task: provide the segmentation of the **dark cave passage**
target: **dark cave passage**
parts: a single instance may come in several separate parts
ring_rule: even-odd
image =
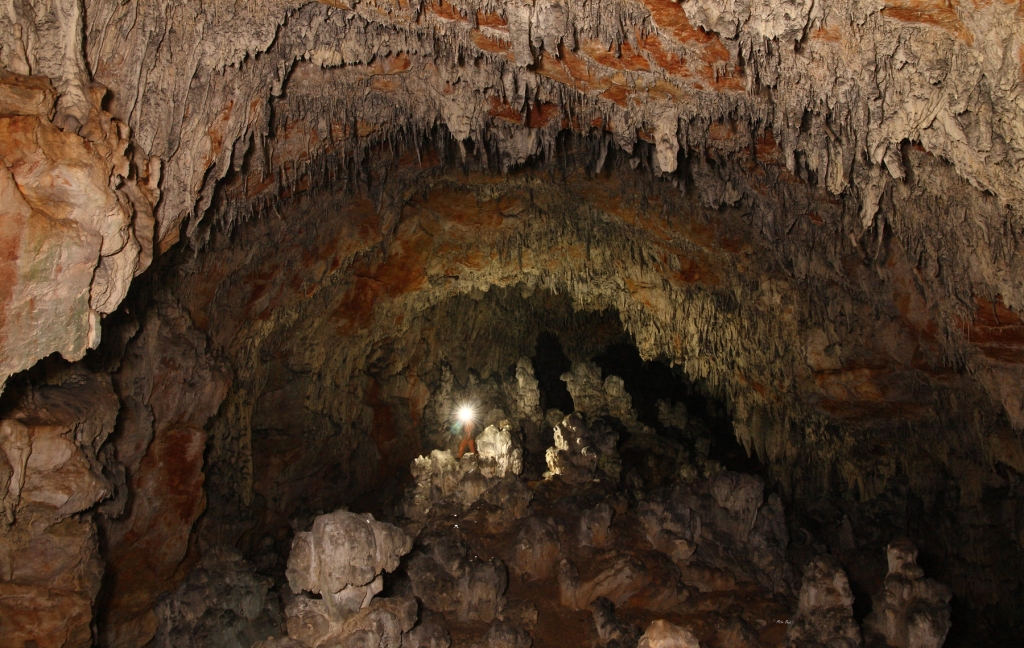
[[[541,407],[545,410],[552,408],[558,409],[564,412],[571,412],[574,408],[572,398],[560,376],[571,368],[572,363],[563,351],[557,335],[549,331],[543,331],[537,338],[535,354],[533,358],[533,362],[541,394]]]

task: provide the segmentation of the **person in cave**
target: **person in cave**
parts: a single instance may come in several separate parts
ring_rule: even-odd
[[[459,409],[458,420],[462,423],[463,435],[457,454],[457,458],[461,459],[467,450],[471,453],[476,454],[477,452],[474,433],[473,410],[468,407],[463,407]]]

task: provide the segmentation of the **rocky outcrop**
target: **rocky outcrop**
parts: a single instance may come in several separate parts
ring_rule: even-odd
[[[416,551],[407,562],[406,568],[414,593],[429,609],[451,615],[461,621],[493,621],[505,606],[506,600],[504,595],[508,582],[507,568],[499,559],[484,561],[470,554],[470,548],[457,537],[435,536],[424,540],[424,547]]]
[[[58,368],[47,383],[18,394],[6,395],[17,403],[0,422],[0,485],[5,517],[0,539],[0,624],[3,628],[3,641],[13,646],[34,643],[40,646],[91,646],[95,603],[104,572],[95,520],[90,509],[112,494],[113,488],[107,473],[114,462],[102,446],[113,431],[119,405],[108,376],[92,374],[80,367]]]
[[[412,548],[412,539],[395,526],[375,520],[372,515],[338,511],[315,518],[311,531],[296,533],[288,561],[287,579],[295,595],[285,607],[289,637],[313,648],[335,645],[342,641],[397,648],[401,647],[403,633],[411,631],[418,617],[415,600],[399,597],[375,598],[383,588],[383,573],[395,571],[402,557]]]
[[[497,433],[486,440],[484,446],[489,456],[468,454],[457,460],[450,451],[433,450],[429,456],[422,456],[415,459],[412,468],[415,485],[407,494],[404,507],[406,515],[413,519],[424,519],[434,507],[450,508],[456,512],[466,512],[477,502],[489,494],[494,504],[512,505],[507,510],[515,516],[521,517],[529,500],[529,493],[522,493],[525,497],[525,502],[516,502],[520,495],[514,486],[516,473],[511,467],[517,467],[521,470],[521,455],[508,444],[500,442]],[[502,488],[503,483],[510,488]]]
[[[125,156],[129,145],[129,129],[101,107],[107,92],[104,87],[76,85],[83,103],[77,118],[64,111],[57,113],[57,98],[69,99],[69,87],[60,95],[46,76],[25,76],[0,70],[0,206],[3,223],[0,236],[0,391],[10,375],[32,366],[36,361],[56,351],[69,360],[79,360],[101,340],[101,318],[114,311],[123,300],[134,277],[146,270],[152,258],[153,206],[158,201],[159,161],[142,163],[141,169]],[[77,127],[62,129],[53,121],[67,115]]]
[[[231,548],[217,547],[206,551],[198,564],[175,591],[160,600],[154,611],[159,624],[151,645],[155,648],[249,648],[258,641],[274,635],[281,635],[283,622],[275,595],[267,591],[273,580],[257,575],[253,566]]]
[[[394,571],[398,567],[400,559],[412,549],[412,540],[400,529],[389,524],[376,521],[372,515],[338,511],[330,514],[317,517],[311,531],[296,534],[289,557],[287,574],[289,585],[296,594],[307,592],[318,595],[331,618],[337,620],[350,616],[359,609],[367,607],[374,596],[383,589],[382,573]]]
[[[516,538],[510,566],[514,574],[521,578],[536,580],[549,578],[553,575],[560,556],[560,544],[557,532],[549,523],[534,515],[525,520]]]
[[[916,564],[917,548],[905,538],[894,541],[887,548],[888,573],[885,578],[882,590],[875,596],[871,613],[864,621],[867,646],[883,645],[901,648],[941,648],[950,628],[950,616],[949,603],[952,594],[948,586],[924,577],[923,570]]]
[[[786,633],[786,646],[794,648],[836,646],[847,648],[857,648],[862,645],[861,632],[853,618],[853,597],[846,574],[830,557],[817,557],[806,566],[803,578],[796,614],[791,621]]]
[[[225,367],[208,356],[205,338],[194,329],[188,316],[174,303],[162,302],[150,311],[127,349],[113,380],[123,403],[111,450],[119,463],[116,496],[104,506],[103,530],[109,587],[107,604],[102,616],[103,642],[112,647],[135,647],[144,645],[152,638],[158,623],[153,611],[157,597],[174,589],[192,566],[185,563],[194,523],[206,506],[204,455],[207,449],[206,423],[221,405],[231,379]]]
[[[686,629],[663,620],[655,620],[641,637],[638,644],[638,648],[699,648],[699,643],[696,637]]]
[[[709,567],[745,580],[753,581],[782,594],[792,589],[792,575],[786,553],[788,538],[783,507],[777,495],[763,496],[763,482],[755,477],[726,471],[715,474],[706,480],[677,485],[663,497],[650,498],[638,504],[638,514],[645,536],[654,548],[669,556],[684,572],[698,588],[712,590],[720,588],[723,583],[703,570]]]
[[[600,369],[592,362],[574,363],[571,371],[564,374],[560,377],[566,384],[577,410],[588,413],[591,417],[608,416],[616,418],[629,430],[634,433],[644,432],[645,428],[637,419],[636,413],[633,409],[631,397],[625,390],[624,382],[621,377],[609,375],[602,380]]]
[[[625,648],[636,645],[640,637],[639,628],[624,622],[615,616],[614,607],[610,601],[603,597],[599,597],[589,604],[598,638],[597,645],[606,648]]]
[[[545,456],[550,475],[559,477],[568,483],[581,483],[597,478],[599,469],[601,474],[617,482],[620,469],[616,449],[617,435],[605,426],[587,426],[580,415],[573,414],[568,416],[554,428],[554,446],[547,449]]]

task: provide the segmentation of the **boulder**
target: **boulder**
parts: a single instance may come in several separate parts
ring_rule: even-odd
[[[298,532],[293,541],[287,569],[287,576],[290,587],[295,593],[306,592],[322,595],[324,604],[331,618],[336,621],[368,605],[371,600],[383,587],[382,572],[397,569],[400,559],[412,549],[412,539],[396,526],[374,520],[372,515],[337,511],[315,518],[311,532]]]
[[[416,622],[417,604],[413,598],[374,598],[367,606],[341,619],[332,616],[324,599],[315,599],[304,596],[296,596],[286,607],[288,636],[313,648],[355,647],[392,648],[401,648],[403,644],[403,635],[412,629]]]
[[[495,621],[489,628],[486,636],[487,648],[529,648],[533,645],[533,641],[528,631],[504,621]]]
[[[623,605],[651,583],[651,576],[645,566],[635,558],[624,556],[614,560],[611,564],[597,572],[594,576],[585,580],[580,577],[579,571],[573,563],[565,559],[559,563],[557,576],[561,603],[568,608],[579,610],[586,610],[591,602],[600,597],[604,597],[616,605]]]
[[[255,567],[232,548],[216,547],[205,551],[199,565],[191,571],[182,584],[170,595],[159,602],[155,611],[159,624],[155,635],[150,645],[154,648],[249,648],[259,638],[281,633],[283,621],[276,597],[268,598],[267,593],[272,580],[255,574]]]
[[[507,421],[503,421],[501,428],[492,425],[488,426],[476,439],[477,452],[481,460],[481,471],[487,476],[495,476],[502,478],[508,475],[518,475],[522,472],[523,464],[522,450]]]

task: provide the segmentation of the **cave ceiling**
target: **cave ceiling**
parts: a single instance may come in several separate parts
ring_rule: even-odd
[[[808,443],[846,452],[853,442],[841,430],[859,429],[866,437],[896,422],[931,445],[930,429],[985,431],[942,442],[935,453],[958,452],[1023,468],[1024,271],[1018,253],[1024,211],[1024,11],[1018,2],[645,0],[642,2],[13,2],[0,12],[0,192],[4,195],[3,379],[54,352],[78,359],[102,338],[102,324],[155,256],[177,269],[153,280],[174,294],[213,347],[231,359],[239,424],[215,433],[216,449],[239,450],[268,352],[293,370],[317,376],[304,398],[312,409],[343,419],[352,379],[383,344],[398,358],[426,344],[420,314],[456,297],[495,289],[565,294],[579,311],[615,310],[645,357],[664,359],[728,399],[739,436],[751,451],[780,462]],[[789,436],[766,433],[767,421],[796,430]]]

